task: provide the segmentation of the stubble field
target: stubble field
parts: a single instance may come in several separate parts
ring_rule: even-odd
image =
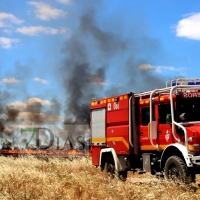
[[[187,185],[179,185],[163,180],[159,180],[149,174],[139,175],[130,173],[126,182],[122,182],[116,178],[113,179],[104,174],[100,169],[91,165],[91,161],[89,157],[77,158],[72,160],[66,159],[51,158],[45,159],[39,159],[32,157],[19,157],[21,158],[5,157],[1,156],[0,159],[0,199],[6,199],[45,200],[57,200],[71,199],[74,200],[79,199],[86,200],[90,199],[95,200],[132,200],[130,199],[139,200],[156,199],[169,200],[179,200],[190,199],[195,200],[200,199],[200,190],[197,184]]]

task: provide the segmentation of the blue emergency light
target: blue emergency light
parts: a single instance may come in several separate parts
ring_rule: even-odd
[[[166,87],[170,86],[171,87],[181,85],[192,85],[190,86],[194,85],[198,85],[196,86],[200,85],[200,78],[177,78],[179,79],[170,80],[166,82]]]
[[[200,84],[199,80],[198,82],[193,81],[195,82],[191,81],[193,82],[190,81],[186,82],[188,81],[184,81],[182,84],[180,80],[180,82],[178,81],[175,82],[172,82],[172,86],[181,85],[200,85]]]

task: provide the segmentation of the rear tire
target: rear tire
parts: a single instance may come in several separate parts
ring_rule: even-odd
[[[188,168],[185,163],[180,157],[176,156],[172,156],[168,158],[165,165],[164,172],[165,177],[167,180],[171,180],[177,183],[180,182],[184,182],[182,183],[188,184],[194,182],[195,182],[195,176],[194,172]]]
[[[127,171],[117,172],[116,173],[115,163],[114,165],[114,160],[112,159],[107,159],[107,161],[105,163],[104,167],[104,171],[107,175],[111,177],[111,178],[118,177],[120,180],[125,181],[127,177]]]
[[[104,169],[105,173],[111,177],[114,178],[115,174],[115,168],[114,163],[112,163],[107,161],[106,163],[105,161]]]
[[[127,177],[127,171],[123,171],[118,173],[118,178],[123,181],[126,181]]]

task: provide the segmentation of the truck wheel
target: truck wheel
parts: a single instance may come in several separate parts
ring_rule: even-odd
[[[108,162],[105,162],[104,169],[105,173],[112,177],[113,179],[115,175],[115,168],[114,163],[110,162],[106,161]]]
[[[192,182],[195,182],[195,174],[190,171],[189,170],[185,163],[180,157],[176,156],[172,156],[168,158],[165,165],[164,172],[165,176],[167,180],[173,180],[175,182],[182,182],[188,184]]]
[[[105,163],[104,168],[105,173],[109,175],[110,177],[115,178],[113,177],[118,177],[120,180],[125,181],[126,181],[127,175],[127,171],[119,172],[117,173],[115,169],[115,166],[113,162],[109,162],[109,161]]]
[[[127,177],[127,171],[122,171],[124,172],[119,172],[118,174],[118,178],[123,181],[126,181]]]

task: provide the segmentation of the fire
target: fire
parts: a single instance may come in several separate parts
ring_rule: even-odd
[[[54,150],[56,149],[47,150],[35,149],[37,150],[30,149],[22,150],[16,149],[14,150],[10,149],[8,150],[0,150],[0,154],[3,155],[11,155],[15,156],[26,155],[33,155],[37,157],[38,156],[55,156],[59,157],[80,156],[90,156],[90,152],[89,151],[83,152],[78,151],[74,149],[70,150]]]

